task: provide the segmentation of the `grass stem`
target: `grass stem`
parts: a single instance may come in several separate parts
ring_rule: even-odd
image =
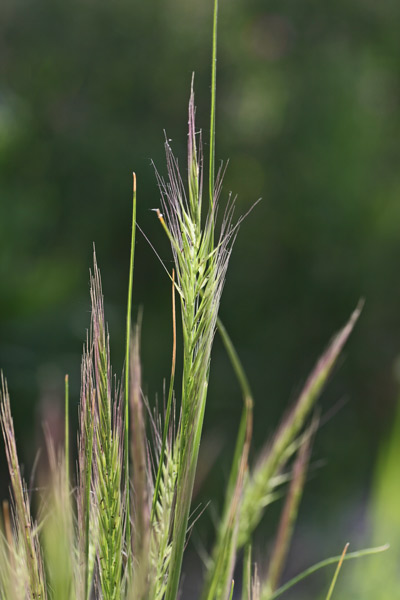
[[[214,0],[213,23],[212,46],[211,93],[210,127],[210,144],[209,167],[209,191],[210,207],[213,211],[214,201],[215,168],[215,143],[216,99],[216,75],[217,53],[217,31],[218,9],[218,0]]]
[[[125,395],[125,421],[124,444],[125,470],[124,477],[125,477],[126,527],[126,543],[128,562],[128,571],[130,571],[131,563],[131,533],[130,510],[130,487],[129,464],[129,381],[130,359],[129,355],[130,351],[131,337],[132,305],[133,277],[136,230],[136,175],[133,171],[133,191],[132,214],[131,244],[130,251],[129,277],[128,290],[126,324],[126,339],[125,362],[125,385],[124,389]]]
[[[64,443],[65,461],[65,471],[66,485],[66,489],[69,489],[70,474],[69,457],[69,377],[67,373],[65,376],[65,439]]]

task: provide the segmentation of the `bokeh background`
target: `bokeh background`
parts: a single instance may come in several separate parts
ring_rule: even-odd
[[[272,432],[333,333],[343,324],[361,297],[367,302],[340,364],[321,401],[322,414],[330,415],[315,442],[314,459],[289,562],[288,575],[327,555],[339,553],[347,540],[356,547],[366,534],[378,454],[390,433],[397,401],[396,360],[400,350],[400,141],[400,4],[394,0],[337,0],[333,3],[279,0],[220,0],[217,123],[217,159],[230,159],[222,195],[237,194],[237,215],[245,213],[258,197],[263,199],[245,220],[236,243],[220,311],[246,368],[256,399],[254,456]],[[187,105],[191,77],[194,70],[198,126],[203,128],[206,155],[208,143],[212,3],[195,0],[116,0],[112,3],[101,0],[2,0],[0,10],[0,365],[8,379],[21,454],[29,472],[44,415],[56,423],[62,406],[64,372],[70,374],[72,407],[78,406],[80,355],[89,322],[88,278],[94,241],[102,273],[115,373],[122,369],[130,226],[132,170],[138,177],[138,222],[168,267],[171,260],[168,246],[152,208],[160,205],[152,162],[164,173],[164,128],[183,165],[185,160]],[[201,519],[201,532],[193,534],[192,560],[187,566],[188,573],[198,573],[201,550],[212,538],[212,516],[221,499],[241,410],[240,393],[219,340],[215,344],[202,464],[209,466],[197,502],[216,497]],[[151,402],[162,395],[163,377],[168,377],[171,351],[170,285],[158,258],[142,236],[137,235],[134,308],[144,307],[142,352],[145,390]],[[279,506],[267,515],[259,538],[259,557],[266,563]],[[188,576],[187,596],[194,595],[196,575]],[[307,590],[316,594],[321,580],[316,578]],[[7,479],[2,478],[2,498],[6,493]]]

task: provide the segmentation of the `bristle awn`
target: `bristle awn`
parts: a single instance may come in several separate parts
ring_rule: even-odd
[[[68,489],[70,478],[69,455],[69,378],[67,373],[65,376],[65,438],[64,443],[65,465],[66,489]]]
[[[83,352],[81,375],[81,391],[79,415],[78,460],[78,485],[77,498],[78,536],[80,575],[80,592],[79,599],[89,600],[95,559],[95,546],[97,542],[96,527],[97,520],[94,513],[94,498],[92,492],[92,481],[93,459],[95,404],[95,397],[93,363],[93,344],[91,332]]]
[[[125,424],[124,445],[125,471],[124,475],[125,481],[126,528],[126,545],[128,556],[128,574],[131,569],[131,533],[130,510],[130,487],[129,464],[129,369],[130,361],[129,357],[131,338],[132,300],[134,262],[136,230],[136,174],[133,172],[133,191],[132,214],[132,226],[130,256],[129,276],[128,291],[126,326],[125,375]]]
[[[279,597],[298,583],[309,576],[321,569],[337,563],[342,560],[344,561],[356,559],[380,553],[389,550],[389,544],[385,544],[385,545],[377,547],[368,548],[350,553],[338,555],[321,561],[310,567],[290,580],[275,591],[267,600],[274,600]]]
[[[346,554],[350,543],[346,543],[342,553],[341,558],[338,564],[336,569],[329,589],[326,598],[326,600],[331,600],[332,595],[336,584],[337,579],[343,563]]]
[[[173,268],[172,275],[172,313],[173,335],[173,339],[172,360],[170,381],[167,404],[160,455],[155,485],[153,495],[151,514],[151,524],[154,521],[155,511],[159,495],[159,490],[161,478],[164,467],[164,463],[167,437],[169,429],[173,396],[175,374],[176,362],[176,317],[175,294],[175,272]]]
[[[293,443],[303,427],[305,421],[321,392],[360,314],[362,304],[359,304],[344,327],[334,338],[317,363],[306,382],[300,395],[289,414],[282,423],[269,449],[260,459],[253,473],[246,483],[243,494],[243,499],[241,507],[240,526],[238,538],[239,547],[247,542],[262,516],[265,506],[265,500],[271,492],[271,479],[278,474],[290,456],[289,448],[297,448]]]
[[[297,454],[293,469],[291,481],[280,520],[274,547],[271,558],[267,577],[263,587],[262,599],[265,599],[276,589],[284,566],[301,498],[304,487],[307,468],[311,451],[311,443],[313,434],[317,427],[317,421],[314,421],[311,425]]]
[[[134,559],[132,583],[130,598],[137,600],[144,600],[148,598],[149,572],[150,526],[149,489],[148,483],[149,479],[149,471],[147,461],[147,444],[143,412],[143,406],[141,394],[141,371],[139,349],[140,325],[137,325],[133,336],[130,363],[130,398],[131,432],[132,479],[134,494],[133,529],[133,555]]]

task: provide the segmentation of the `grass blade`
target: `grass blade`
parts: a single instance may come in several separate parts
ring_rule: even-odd
[[[279,525],[275,545],[273,550],[269,568],[268,576],[265,584],[265,588],[273,592],[276,588],[285,564],[287,554],[304,486],[306,473],[310,455],[312,437],[317,425],[314,422],[310,427],[304,441],[300,447],[294,464],[292,477]]]
[[[280,587],[270,596],[269,600],[274,600],[279,597],[299,582],[321,569],[336,563],[342,560],[342,555],[338,555],[321,561],[305,570]],[[382,546],[370,548],[346,554],[343,558],[343,561],[355,559],[383,552],[389,549],[389,545],[387,544]]]
[[[129,357],[131,337],[132,302],[133,282],[134,260],[136,229],[136,174],[133,172],[133,189],[132,220],[131,241],[128,291],[126,325],[126,339],[125,362],[125,385],[124,389],[125,393],[125,421],[124,444],[125,466],[125,491],[126,513],[126,545],[128,556],[128,572],[130,571],[131,561],[131,534],[130,511],[130,487],[129,464],[129,369],[130,361]]]
[[[69,378],[67,374],[65,376],[65,438],[64,445],[65,466],[65,470],[66,490],[69,486],[70,477],[69,454]]]

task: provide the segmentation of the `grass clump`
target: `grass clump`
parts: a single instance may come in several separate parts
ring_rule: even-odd
[[[77,474],[70,479],[68,433],[68,388],[66,384],[66,445],[60,452],[48,438],[49,471],[37,524],[33,519],[25,484],[21,476],[7,386],[2,378],[1,422],[11,480],[12,512],[5,503],[3,533],[0,537],[0,599],[14,600],[102,600],[175,600],[179,597],[183,557],[190,526],[189,518],[206,405],[213,341],[217,330],[221,336],[243,394],[243,411],[222,514],[206,568],[201,598],[205,600],[228,600],[235,591],[233,577],[239,551],[244,547],[243,600],[273,600],[303,576],[278,588],[302,493],[316,423],[312,410],[359,315],[359,306],[316,364],[299,397],[253,469],[248,464],[252,433],[253,397],[237,353],[219,317],[219,307],[232,248],[241,220],[233,221],[234,202],[230,199],[220,218],[218,209],[222,186],[223,167],[214,178],[217,1],[214,10],[208,200],[203,199],[203,155],[201,133],[196,132],[193,81],[189,101],[187,182],[185,186],[169,143],[165,142],[167,177],[157,174],[161,197],[161,209],[156,211],[171,245],[175,268],[170,275],[173,293],[173,357],[165,415],[150,411],[141,391],[140,322],[131,333],[131,317],[136,216],[136,177],[133,188],[133,223],[128,298],[125,371],[119,384],[113,379],[100,275],[95,258],[90,283],[92,312],[90,329],[83,353],[79,417]],[[252,536],[265,510],[286,482],[290,483],[266,577],[261,579],[251,560]],[[179,300],[182,329],[182,382],[175,386],[176,346],[176,296]],[[355,553],[321,562],[314,569],[354,557]],[[327,594],[332,595],[337,573]]]

